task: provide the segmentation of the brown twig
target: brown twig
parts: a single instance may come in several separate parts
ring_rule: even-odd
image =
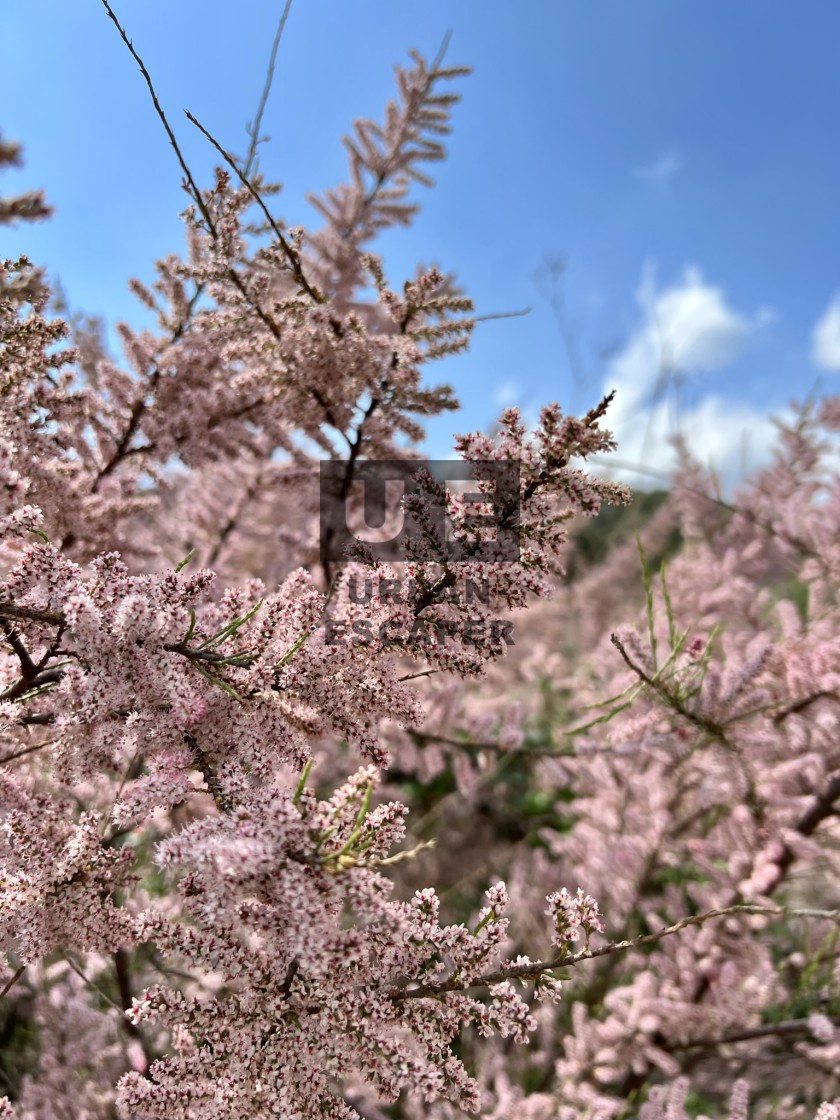
[[[235,159],[196,118],[191,112],[185,110],[186,117],[202,134],[211,144],[237,176],[264,214],[288,261],[296,283],[315,303],[324,303],[326,298],[322,292],[310,285],[303,272],[299,256],[287,239],[268,209],[262,197],[251,181],[239,167]]]
[[[0,999],[4,998],[21,977],[26,969],[26,965],[23,965],[18,968],[0,992]]]
[[[687,917],[654,933],[641,935],[632,939],[614,942],[595,948],[586,948],[573,955],[559,954],[549,960],[501,968],[478,977],[466,984],[460,983],[454,976],[435,984],[418,984],[415,988],[393,989],[387,993],[390,998],[397,1001],[413,998],[436,998],[449,992],[460,992],[477,987],[484,988],[510,980],[535,981],[543,974],[562,968],[573,967],[581,962],[653,944],[690,926],[699,926],[710,919],[738,914],[819,918],[840,923],[840,910],[820,910],[738,904]]]
[[[116,27],[124,43],[137,64],[148,88],[156,112],[167,134],[169,141],[175,152],[189,188],[189,192],[199,208],[208,226],[212,228],[213,224],[205,203],[185,159],[159,100],[150,75],[141,57],[134,47],[125,30],[119,21],[107,0],[101,0],[109,17]]]
[[[292,0],[286,0],[284,7],[279,20],[271,50],[264,84],[257,110],[253,123],[248,125],[248,133],[250,137],[250,142],[244,166],[244,172],[246,176],[250,175],[252,168],[256,171],[256,162],[257,148],[260,142],[259,133],[264,112],[271,89],[274,75],[275,64],[281,38],[290,11]]]

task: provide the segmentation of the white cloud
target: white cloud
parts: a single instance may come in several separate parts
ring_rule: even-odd
[[[499,408],[509,407],[515,405],[519,402],[521,394],[519,387],[514,381],[505,381],[494,390],[492,397],[493,403]]]
[[[634,173],[637,177],[645,180],[653,185],[666,187],[683,166],[683,161],[679,154],[674,151],[663,152],[653,163],[636,168]]]
[[[716,472],[726,491],[745,474],[766,461],[778,434],[769,414],[747,402],[733,401],[711,394],[704,397],[693,407],[681,411],[676,423],[667,402],[661,402],[631,420],[613,415],[608,422],[617,437],[618,449],[613,455],[603,457],[598,464],[612,476],[627,482],[634,487],[648,488],[665,485],[677,462],[672,440],[677,431],[682,435],[693,457]]]
[[[840,293],[837,293],[813,328],[811,339],[812,343],[811,359],[814,364],[826,370],[836,371],[840,370]]]
[[[748,317],[730,307],[722,289],[706,282],[697,268],[689,267],[677,283],[658,292],[652,269],[646,267],[637,297],[642,311],[641,321],[621,351],[610,361],[603,390],[618,390],[609,414],[609,423],[620,445],[614,459],[628,465],[616,473],[634,484],[655,484],[655,479],[629,470],[632,463],[651,471],[671,472],[675,459],[670,439],[677,432],[684,434],[696,458],[714,467],[728,482],[766,457],[775,430],[764,411],[750,404],[708,394],[677,415],[669,389],[676,376],[695,377],[726,366],[736,358],[751,334],[773,316],[766,308]]]
[[[642,320],[622,350],[612,359],[608,371],[609,384],[617,388],[624,403],[621,408],[635,411],[662,382],[674,377],[708,372],[726,365],[734,359],[750,334],[766,316],[766,312],[751,320],[732,309],[727,303],[722,289],[709,285],[695,267],[686,268],[680,281],[669,288],[657,292],[654,272],[651,266],[646,266],[637,296],[642,312]]]

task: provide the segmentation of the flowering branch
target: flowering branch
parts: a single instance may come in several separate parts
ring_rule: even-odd
[[[740,914],[799,917],[829,920],[840,924],[840,910],[825,910],[739,904],[686,917],[656,932],[592,948],[588,947],[572,955],[560,954],[550,960],[509,965],[472,979],[469,985],[459,984],[457,978],[451,978],[440,983],[420,985],[390,992],[389,997],[395,1000],[433,998],[455,991],[463,991],[476,987],[487,988],[507,980],[536,980],[542,975],[560,968],[571,967],[583,962],[654,944],[691,926],[700,926],[708,920]]]

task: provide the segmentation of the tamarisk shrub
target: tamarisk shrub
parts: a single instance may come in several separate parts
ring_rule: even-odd
[[[423,435],[415,418],[455,405],[448,389],[421,385],[424,363],[462,348],[472,327],[470,302],[436,268],[419,273],[396,294],[366,246],[376,231],[411,218],[408,188],[425,161],[440,158],[454,96],[446,84],[461,72],[413,56],[382,127],[361,121],[348,145],[351,179],[318,202],[326,223],[318,233],[287,229],[267,211],[269,188],[226,153],[212,189],[200,191],[187,170],[187,256],[161,260],[154,288],[134,290],[157,315],[157,331],[119,327],[128,368],[109,358],[94,328],[49,317],[47,287],[25,259],[3,262],[0,528],[2,911],[8,1024],[32,1022],[5,1068],[5,1113],[21,1116],[229,1117],[357,1115],[345,1094],[355,1082],[387,1102],[405,1091],[478,1110],[477,1085],[450,1046],[463,1024],[524,1042],[534,1025],[527,988],[554,999],[560,991],[547,966],[507,956],[506,887],[492,884],[470,923],[444,924],[433,888],[400,900],[385,873],[404,834],[405,805],[374,796],[388,753],[379,731],[383,719],[414,727],[423,718],[424,694],[409,668],[474,677],[504,651],[503,642],[413,644],[403,628],[418,621],[462,625],[545,594],[571,513],[626,499],[625,488],[585,474],[570,462],[614,446],[601,424],[607,400],[578,421],[549,406],[532,434],[510,410],[495,441],[465,436],[462,456],[514,462],[520,471],[516,508],[520,561],[480,561],[464,503],[426,477],[407,509],[420,528],[405,569],[419,591],[412,602],[380,596],[370,606],[374,636],[388,623],[389,640],[329,642],[327,625],[350,621],[347,580],[371,567],[362,558],[338,571],[318,570],[314,445],[323,457],[344,457],[346,489],[363,459],[405,456],[398,437]],[[594,901],[551,895],[556,939],[600,926]],[[430,504],[443,498],[464,558],[450,564]],[[491,597],[477,607],[447,592],[467,577],[488,585]],[[5,203],[3,219],[42,217],[45,205],[34,196]],[[285,521],[295,529],[269,550],[250,527]],[[239,561],[238,582],[221,589],[206,559],[227,570]],[[374,565],[379,580],[404,574],[392,565]]]
[[[838,401],[834,398],[791,409],[771,463],[727,502],[714,498],[715,484],[685,452],[669,499],[640,531],[522,620],[496,689],[518,697],[521,736],[512,737],[501,707],[489,721],[477,693],[460,702],[449,696],[421,727],[407,734],[399,759],[413,749],[418,768],[432,751],[438,767],[450,766],[461,793],[448,809],[447,827],[463,837],[472,821],[494,813],[493,868],[505,875],[518,942],[527,952],[542,935],[534,904],[548,881],[582,881],[601,903],[608,932],[632,942],[626,955],[607,954],[567,974],[559,1007],[534,1009],[538,1027],[532,1048],[513,1055],[494,1042],[470,1050],[479,1083],[487,1088],[487,1115],[530,1118],[704,1116],[837,1116],[840,1060],[840,975],[838,955],[840,755],[838,751],[838,551],[840,512],[837,460]],[[674,939],[655,939],[659,928],[714,909],[726,911],[720,922],[692,925]],[[473,879],[492,861],[462,850],[460,857]],[[517,806],[516,830],[511,825],[510,802]],[[674,555],[675,528],[682,542]]]
[[[598,611],[598,580],[632,587],[639,567],[623,547],[548,602],[572,518],[629,499],[626,489],[574,464],[614,446],[602,424],[609,397],[577,420],[549,404],[532,432],[508,409],[492,437],[473,432],[455,444],[490,498],[486,461],[518,463],[517,560],[492,556],[492,536],[473,522],[464,501],[421,472],[405,511],[417,530],[403,564],[379,563],[361,547],[342,564],[319,563],[318,456],[341,462],[348,519],[362,517],[353,480],[365,459],[415,459],[422,418],[456,406],[450,390],[423,382],[425,363],[465,348],[474,325],[471,303],[439,269],[422,270],[395,292],[369,246],[377,231],[412,220],[409,185],[441,156],[460,71],[413,55],[382,125],[359,121],[348,144],[350,180],[319,198],[320,230],[288,229],[267,205],[275,190],[211,138],[223,162],[210,189],[200,190],[184,162],[186,253],[159,261],[154,285],[133,287],[157,318],[155,330],[119,326],[125,361],[110,358],[94,322],[51,317],[47,285],[26,259],[2,262],[0,281],[0,928],[3,934],[1,1116],[58,1120],[456,1116],[466,1111],[502,1118],[665,1116],[729,1103],[731,1117],[745,1116],[750,1073],[756,1105],[781,1117],[836,1117],[836,825],[836,607],[838,482],[820,476],[820,430],[837,428],[836,401],[788,429],[778,462],[727,510],[706,499],[707,482],[688,461],[670,503],[644,531],[649,548],[664,524],[679,520],[686,546],[659,581],[647,574],[639,629],[632,593]],[[0,205],[3,222],[47,215],[38,194]],[[517,610],[513,649],[486,623]],[[451,560],[435,510],[443,501],[461,558]],[[413,595],[384,595],[386,580],[412,581]],[[467,579],[486,589],[485,599],[458,594]],[[18,148],[2,144],[0,161],[17,160]],[[370,602],[353,593],[370,578]]]

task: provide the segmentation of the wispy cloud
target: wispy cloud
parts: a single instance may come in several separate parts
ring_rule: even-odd
[[[763,410],[748,403],[708,393],[676,416],[667,389],[676,376],[696,378],[730,364],[739,354],[751,335],[773,317],[766,308],[748,316],[731,307],[722,289],[707,282],[696,267],[687,267],[678,282],[658,291],[652,267],[646,267],[637,296],[641,311],[640,321],[622,349],[610,361],[603,390],[617,389],[616,399],[610,410],[610,425],[618,441],[617,460],[667,474],[674,465],[673,435],[681,433],[698,459],[715,467],[730,482],[745,468],[764,458],[776,431]],[[631,483],[646,485],[645,475],[628,470],[614,471]]]
[[[813,328],[811,339],[812,344],[811,355],[812,362],[823,369],[833,371],[840,371],[840,293],[837,293]]]
[[[684,164],[682,157],[675,151],[668,151],[663,153],[651,163],[636,168],[634,172],[636,176],[658,187],[667,187],[679,171],[683,168]]]
[[[612,384],[618,384],[635,403],[641,403],[663,379],[676,374],[684,375],[710,372],[734,360],[750,333],[766,315],[762,312],[752,319],[738,312],[729,305],[722,289],[708,283],[695,266],[686,267],[679,281],[658,291],[654,267],[649,263],[644,270],[636,298],[642,313],[640,322],[621,351],[612,358],[609,370]]]
[[[506,381],[501,384],[493,391],[492,398],[494,405],[500,408],[510,407],[519,403],[521,395],[518,385],[512,381]]]

